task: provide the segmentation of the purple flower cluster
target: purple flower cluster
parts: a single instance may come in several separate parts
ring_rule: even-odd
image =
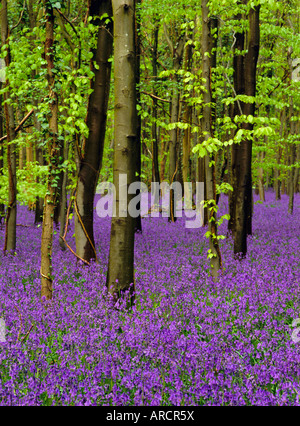
[[[225,272],[215,282],[209,275],[207,259],[208,242],[204,236],[206,229],[186,229],[183,217],[173,225],[164,218],[143,218],[143,234],[136,235],[135,264],[136,304],[132,310],[115,309],[105,287],[110,231],[110,219],[95,218],[95,232],[99,263],[87,267],[78,263],[70,252],[61,253],[56,232],[53,249],[54,299],[47,305],[40,302],[40,251],[41,229],[33,225],[33,214],[20,206],[18,224],[17,235],[18,247],[16,255],[0,253],[0,316],[6,323],[6,342],[0,343],[0,405],[248,405],[300,405],[300,344],[292,340],[292,321],[300,316],[300,196],[296,195],[294,215],[290,217],[287,213],[288,198],[284,196],[281,202],[274,202],[274,194],[268,192],[266,204],[255,204],[253,234],[249,239],[248,258],[240,262],[233,258],[233,243],[230,237],[220,243]],[[222,213],[226,212],[226,198],[220,200]],[[71,240],[75,228],[71,223],[67,240]],[[0,243],[3,247],[4,229],[0,229]],[[220,233],[226,234],[226,223],[220,228]]]

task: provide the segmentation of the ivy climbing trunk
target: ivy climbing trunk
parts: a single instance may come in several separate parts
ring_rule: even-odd
[[[7,142],[7,161],[9,184],[9,194],[6,218],[6,225],[5,236],[4,251],[6,250],[10,251],[16,249],[16,217],[17,213],[16,194],[16,148],[13,142],[15,138],[15,130],[14,111],[13,106],[5,102],[4,107],[5,120],[6,124]],[[11,60],[9,41],[9,32],[7,12],[7,0],[2,0],[1,17],[0,24],[1,22],[1,44],[7,46],[6,49],[5,63],[6,67],[9,67]],[[10,96],[8,91],[4,95],[4,101],[8,100]],[[6,78],[5,86],[8,87],[10,82]]]
[[[107,23],[107,17],[112,18],[112,9],[111,0],[91,0],[90,5],[89,14],[93,18],[92,23],[99,25],[97,47],[93,54],[91,65],[95,76],[92,85],[93,91],[89,98],[88,105],[87,118],[86,122],[89,129],[89,135],[85,142],[83,156],[80,161],[75,203],[75,209],[76,213],[75,218],[76,254],[82,259],[88,262],[92,259],[97,259],[96,254],[94,236],[93,218],[94,208],[94,198],[98,179],[102,164],[106,126],[108,102],[110,87],[111,65],[110,59],[112,54],[113,44],[113,40],[112,36],[113,26],[111,19]],[[107,15],[102,19],[98,18],[105,14]]]
[[[128,186],[135,181],[135,153],[137,137],[136,83],[135,14],[135,0],[113,0],[114,32],[114,72],[115,109],[114,148],[114,174],[113,178],[116,191],[116,216],[112,218],[107,284],[108,290],[113,296],[115,301],[128,289],[133,302],[134,280],[134,218],[128,213],[128,206],[132,197],[128,192]]]
[[[209,18],[209,9],[208,4],[209,0],[202,0],[202,75],[205,80],[203,95],[203,106],[202,129],[204,140],[207,140],[213,136],[212,119],[213,110],[212,105],[213,100],[211,86],[211,70],[213,62],[212,57],[213,38],[212,31],[214,27],[214,21]],[[205,155],[205,167],[206,183],[208,206],[208,220],[209,242],[210,251],[209,254],[209,260],[212,276],[217,277],[221,266],[221,256],[218,243],[217,232],[216,201],[216,189],[214,156]]]
[[[52,299],[53,288],[52,265],[53,224],[56,198],[57,176],[60,149],[58,137],[58,95],[55,86],[55,74],[53,70],[55,66],[54,61],[55,57],[54,46],[54,15],[52,6],[50,1],[45,1],[46,27],[45,25],[46,35],[44,51],[47,64],[48,95],[49,107],[48,124],[49,128],[47,141],[48,169],[47,190],[44,202],[43,222],[42,227],[41,254],[41,298]]]

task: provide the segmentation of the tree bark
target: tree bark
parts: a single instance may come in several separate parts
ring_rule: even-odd
[[[48,115],[49,130],[47,143],[48,149],[48,173],[47,190],[44,202],[43,222],[42,229],[41,252],[41,297],[47,300],[52,299],[53,286],[52,269],[52,255],[53,233],[53,224],[56,198],[57,174],[60,148],[58,140],[58,95],[55,89],[55,75],[52,70],[55,66],[54,59],[55,59],[54,44],[54,15],[52,6],[50,2],[46,0],[45,3],[46,25],[45,56],[47,63],[47,74],[49,94],[49,117]]]
[[[173,68],[175,72],[172,94],[171,106],[170,117],[171,115],[170,124],[177,123],[179,119],[179,108],[180,94],[178,86],[178,72],[181,66],[183,56],[185,41],[185,36],[180,35],[176,42],[176,44],[172,42],[165,23],[164,24],[164,33],[172,56]],[[169,159],[169,177],[170,187],[174,181],[175,183],[178,170],[177,146],[178,144],[178,130],[176,126],[175,128],[170,130]],[[175,191],[171,188],[170,193],[169,221],[174,222],[176,221],[176,208]]]
[[[203,93],[203,106],[202,131],[204,135],[204,139],[207,140],[213,136],[212,119],[213,110],[212,105],[213,100],[211,86],[211,70],[213,62],[212,59],[212,49],[213,45],[212,32],[214,25],[213,21],[209,17],[209,11],[208,0],[202,0],[202,76],[205,80],[204,85],[205,89]],[[210,249],[209,260],[212,276],[217,278],[221,265],[221,256],[217,236],[217,220],[215,208],[216,208],[216,189],[215,172],[214,155],[210,156],[205,156],[205,165],[206,183],[208,206],[208,223],[210,235],[209,238],[209,245]]]
[[[233,149],[234,154],[233,159],[233,174],[234,202],[233,207],[234,237],[234,254],[241,253],[244,258],[247,252],[247,235],[252,234],[252,172],[251,168],[252,158],[252,142],[250,138],[244,137],[239,146],[236,143]],[[256,93],[256,70],[259,51],[259,41],[260,37],[259,24],[259,19],[260,5],[255,8],[250,9],[249,16],[249,32],[247,37],[248,43],[248,50],[245,56],[239,54],[235,59],[236,63],[234,68],[236,93],[254,97]],[[255,110],[255,102],[239,103],[243,114],[254,116]],[[239,34],[237,38],[237,42],[239,50],[243,50],[242,46],[244,38],[243,34]],[[248,122],[242,124],[242,129],[249,131],[253,130],[253,124]]]
[[[92,86],[93,91],[89,97],[87,117],[87,125],[89,129],[89,136],[85,142],[83,158],[80,159],[80,165],[79,170],[75,204],[76,210],[75,220],[76,252],[78,256],[88,262],[92,259],[97,259],[95,247],[93,222],[94,202],[94,197],[100,170],[101,170],[105,136],[108,103],[110,87],[111,63],[109,60],[111,56],[113,43],[112,34],[113,25],[111,19],[108,24],[104,24],[107,18],[100,20],[96,17],[105,14],[112,18],[112,11],[111,0],[91,0],[90,5],[90,15],[99,26],[97,47],[93,54],[92,65],[95,76]],[[94,61],[98,65],[99,69],[94,68]]]
[[[116,216],[112,218],[109,260],[107,278],[107,285],[108,289],[116,302],[128,290],[130,294],[130,300],[132,304],[134,297],[134,218],[128,213],[128,206],[133,196],[128,193],[128,186],[135,181],[135,153],[137,137],[136,84],[135,17],[135,0],[113,0],[114,32],[114,40],[115,44],[114,55],[115,79],[114,83],[115,97],[115,121],[114,138],[115,142],[114,155],[114,183],[116,190]]]
[[[3,170],[4,162],[3,160],[4,156],[4,151],[3,147],[4,143],[2,142],[0,142],[0,176],[4,175],[3,174]],[[2,95],[0,95],[0,140],[3,136],[3,124],[4,124],[2,112]],[[4,216],[4,204],[2,203],[0,203],[0,225],[2,225],[2,223]],[[2,88],[2,83],[0,80],[0,91]]]
[[[184,131],[182,142],[182,172],[183,182],[189,182],[191,177],[190,174],[190,161],[191,139],[191,131],[192,119],[193,107],[187,103],[184,107],[183,121],[190,126],[186,129]],[[191,72],[192,68],[193,48],[191,44],[186,44],[184,52],[184,72]],[[188,191],[188,194],[184,193],[184,200],[187,206],[192,206],[192,191]],[[188,94],[192,97],[192,91]]]
[[[159,167],[158,156],[158,131],[157,127],[158,109],[158,105],[157,98],[153,97],[152,117],[153,121],[151,130],[152,134],[152,182],[155,182],[158,186],[160,183]],[[157,97],[157,69],[158,47],[159,21],[155,20],[154,28],[153,33],[153,37],[152,62],[152,73],[154,82],[153,85],[153,95]],[[154,204],[158,206],[159,200],[159,190],[156,190],[155,186],[154,199]]]
[[[12,105],[5,103],[4,108],[6,124],[7,140],[7,159],[9,182],[9,197],[7,209],[4,251],[6,250],[11,251],[16,249],[16,217],[17,213],[16,192],[17,191],[16,184],[16,147],[13,141],[15,138],[15,128],[14,111]],[[5,60],[6,67],[10,67],[11,57],[9,43],[9,33],[7,11],[7,0],[2,0],[1,19],[1,41],[2,45],[8,44]],[[6,101],[10,96],[8,91],[4,95],[4,101]],[[9,82],[6,78],[6,86],[9,86]]]
[[[141,21],[140,12],[141,0],[135,0],[135,3],[137,6],[135,10],[135,33],[136,39],[135,43],[136,47],[136,102],[139,107],[141,102],[140,83],[140,62],[141,56],[140,33]],[[139,113],[137,116],[136,145],[136,181],[141,183],[141,120],[141,116]],[[137,209],[140,213],[138,215],[135,219],[134,227],[134,231],[141,233],[142,231],[141,208],[141,192],[138,188],[136,196],[140,198],[137,204]]]

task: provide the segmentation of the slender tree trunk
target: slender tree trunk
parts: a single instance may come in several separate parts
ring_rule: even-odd
[[[280,174],[280,170],[278,166],[281,164],[282,148],[279,146],[277,146],[276,159],[276,163],[277,163],[274,170],[274,181],[275,199],[280,201],[281,197],[281,189]],[[282,140],[284,136],[284,124],[286,120],[286,111],[285,107],[281,110],[280,117],[280,123],[281,121],[280,128],[280,136]]]
[[[169,160],[169,177],[170,185],[176,181],[176,176],[178,171],[177,156],[177,128],[170,130]],[[178,84],[177,79],[175,76],[176,84],[174,87],[171,104],[171,123],[177,123],[179,114],[179,103],[180,95],[177,86]],[[169,221],[175,222],[177,218],[176,217],[176,205],[175,192],[172,188],[170,191],[170,212]]]
[[[295,193],[299,192],[299,167],[296,167],[294,173],[294,193]],[[300,146],[299,143],[296,147],[296,163],[300,164]],[[300,123],[299,120],[296,124],[296,134],[300,135],[299,134],[300,128]]]
[[[3,128],[4,120],[3,122],[2,101],[2,95],[0,95],[0,140],[3,136]],[[0,176],[4,175],[3,174],[3,170],[4,162],[3,160],[4,156],[3,142],[0,142]],[[2,225],[2,221],[4,217],[4,204],[2,203],[0,203],[0,225]],[[2,88],[2,83],[0,80],[0,91]]]
[[[264,159],[264,152],[260,152],[258,155],[259,166],[258,169],[258,187],[260,199],[260,201],[265,202],[265,201],[264,180],[262,164]],[[267,140],[266,138],[266,142],[267,144]]]
[[[229,207],[230,219],[228,223],[228,230],[234,233],[235,235],[236,219],[235,209],[237,201],[238,177],[240,174],[240,167],[239,156],[241,147],[233,143],[231,151],[231,183],[233,190],[229,198]],[[234,87],[236,95],[245,94],[244,67],[244,56],[241,52],[244,50],[245,38],[244,32],[236,34],[235,53],[233,58],[234,80]],[[237,115],[242,114],[241,110],[243,103],[235,102],[231,110],[231,114],[232,120]],[[239,14],[237,16],[237,20],[241,20],[243,15]]]
[[[114,32],[114,59],[115,79],[114,83],[115,97],[115,121],[114,138],[115,142],[114,155],[114,183],[116,190],[116,216],[112,218],[110,246],[107,280],[108,291],[113,295],[115,302],[125,291],[129,290],[133,302],[134,280],[134,220],[129,213],[128,207],[133,195],[128,194],[128,186],[135,181],[135,153],[137,137],[136,85],[135,16],[135,0],[113,0]]]
[[[97,63],[99,70],[92,65],[95,76],[94,82],[92,84],[93,91],[89,97],[87,117],[87,125],[89,129],[89,134],[84,146],[84,154],[80,162],[75,204],[76,213],[75,218],[76,252],[78,256],[88,262],[92,259],[96,259],[96,254],[93,225],[94,197],[100,170],[101,170],[105,136],[108,103],[110,86],[111,66],[110,58],[112,53],[113,40],[112,37],[112,21],[105,25],[106,17],[100,20],[96,17],[105,14],[112,18],[111,0],[91,0],[90,5],[90,15],[99,26],[97,49],[93,53],[92,64]]]
[[[139,107],[141,102],[140,87],[140,60],[141,56],[140,35],[140,29],[141,25],[140,18],[141,20],[140,13],[141,0],[135,0],[135,3],[137,6],[135,10],[135,32],[136,40],[135,42],[136,48],[136,101]],[[139,114],[137,115],[136,148],[136,181],[141,182],[141,115]],[[141,213],[135,218],[134,228],[135,232],[142,233],[142,228]],[[137,204],[137,211],[141,212],[141,192],[139,188],[136,195],[140,198]]]
[[[288,210],[289,214],[293,214],[294,206],[294,186],[295,166],[294,168],[296,157],[296,146],[293,140],[290,144],[289,149],[289,164],[290,168],[288,176],[288,189],[289,201]],[[290,134],[292,135],[296,134],[296,122],[291,120],[290,125]],[[290,118],[292,115],[293,105],[291,105],[291,107]]]
[[[5,238],[4,249],[10,251],[16,249],[16,217],[17,213],[16,194],[16,148],[13,142],[15,138],[15,130],[14,111],[12,105],[5,103],[4,108],[6,124],[7,140],[7,159],[9,182],[9,197],[7,209]],[[7,45],[7,53],[5,57],[5,63],[6,67],[9,67],[11,61],[11,57],[9,43],[9,33],[7,11],[7,0],[2,0],[1,19],[1,41],[2,45]],[[4,95],[4,101],[9,99],[9,94],[7,91]],[[6,86],[9,86],[9,81],[6,79]]]
[[[54,222],[56,227],[60,226],[59,225],[61,212],[62,207],[61,202],[63,196],[62,191],[63,182],[64,174],[63,170],[61,168],[63,161],[64,149],[63,144],[60,144],[60,150],[59,157],[60,161],[58,166],[60,169],[58,176],[56,192],[56,202],[54,214]]]
[[[47,141],[49,162],[47,191],[44,202],[43,222],[42,229],[41,252],[41,298],[52,299],[53,286],[52,267],[53,225],[56,197],[57,177],[57,171],[59,160],[59,155],[60,149],[58,139],[58,96],[55,87],[55,75],[52,70],[55,66],[54,60],[55,56],[54,47],[54,15],[52,6],[49,0],[45,0],[46,27],[45,56],[47,63],[47,74],[49,93],[49,113],[48,117],[49,127],[49,132]]]
[[[44,199],[41,197],[37,196],[36,198],[35,213],[35,224],[42,223],[43,219]],[[45,164],[45,159],[43,153],[43,149],[39,146],[37,145],[35,149],[36,151],[36,160],[39,166],[44,166]],[[37,120],[36,116],[34,116],[34,120],[36,129],[39,131],[41,130],[40,122]],[[37,183],[39,183],[39,178],[37,178]]]
[[[158,110],[157,99],[154,97],[153,99],[152,116],[153,120],[152,127],[151,132],[152,130],[152,181],[159,185],[160,183],[159,167],[158,156],[158,131],[157,126]],[[157,70],[158,48],[159,21],[155,21],[153,33],[153,40],[154,38],[152,53],[152,71],[154,83],[153,84],[153,94],[157,97]],[[156,206],[159,202],[159,190],[157,191],[155,186],[154,199],[154,203]]]
[[[185,128],[182,143],[182,172],[183,182],[190,182],[190,161],[191,139],[191,129],[192,119],[193,107],[187,103],[184,107],[183,121],[190,126],[186,129]],[[184,56],[184,72],[191,72],[192,68],[193,49],[191,44],[187,44],[185,47]],[[188,190],[188,194],[184,193],[184,200],[187,206],[192,206],[192,192]],[[192,98],[192,93],[190,90],[190,95]]]
[[[288,153],[288,163],[290,167],[288,174],[288,189],[289,201],[288,210],[289,214],[293,214],[294,206],[294,185],[295,167],[294,167],[296,159],[296,147],[295,142],[292,138],[292,141],[287,145]],[[297,130],[296,121],[292,120],[294,113],[294,101],[293,96],[290,96],[289,103],[290,103],[289,108],[290,137],[291,136],[295,135]],[[288,51],[288,60],[290,71],[290,85],[292,80],[292,69],[293,71],[291,55],[292,51],[291,47]]]
[[[59,240],[59,244],[63,252],[66,248],[65,242],[64,242],[62,236],[63,238],[66,223],[67,205],[67,189],[68,171],[65,169],[63,172],[63,177],[61,195],[61,204],[59,220],[60,224]],[[69,145],[67,141],[65,141],[63,153],[63,157],[64,161],[68,160],[68,157]]]
[[[178,85],[178,72],[181,66],[183,56],[185,41],[185,36],[180,36],[176,42],[175,46],[168,33],[166,24],[164,22],[164,32],[173,60],[173,68],[175,72],[172,95],[170,117],[171,115],[170,123],[177,123],[179,119],[179,109],[180,93]],[[169,177],[170,187],[174,181],[175,183],[178,170],[178,160],[177,156],[178,136],[178,130],[176,126],[174,129],[170,130],[169,160]],[[170,191],[170,206],[169,221],[176,222],[176,207],[175,192],[172,188]]]
[[[207,140],[213,136],[212,121],[211,117],[213,112],[212,107],[211,75],[212,61],[212,45],[213,47],[212,32],[213,25],[209,17],[209,13],[208,0],[202,0],[202,76],[205,80],[204,86],[205,88],[203,95],[203,107],[202,130],[204,134],[204,139]],[[217,277],[221,266],[221,256],[217,236],[217,220],[215,208],[216,204],[216,189],[215,172],[214,157],[205,156],[206,185],[207,191],[207,199],[209,204],[208,213],[208,222],[210,235],[209,240],[209,245],[210,249],[209,260],[210,263],[212,276]]]

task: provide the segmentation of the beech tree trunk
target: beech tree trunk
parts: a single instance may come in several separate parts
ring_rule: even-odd
[[[242,257],[246,256],[247,250],[247,235],[252,234],[252,176],[251,172],[252,152],[252,141],[245,136],[239,145],[235,144],[233,148],[232,169],[233,186],[234,192],[232,199],[231,211],[234,234],[234,254],[241,253]],[[244,94],[250,96],[255,96],[256,92],[256,69],[259,52],[259,41],[260,37],[259,24],[259,19],[260,5],[249,10],[249,31],[247,37],[247,52],[245,56],[240,54],[235,55],[234,64],[234,76],[235,90],[237,94]],[[241,108],[243,114],[254,116],[255,110],[255,103],[245,103],[241,102],[235,106],[236,112]],[[242,33],[236,35],[236,44],[239,51],[244,50],[244,45],[245,35]],[[253,130],[253,124],[248,122],[241,125],[242,129],[249,131]],[[238,114],[242,113],[239,110]]]
[[[5,119],[6,123],[7,141],[7,161],[9,181],[9,196],[7,209],[5,238],[4,249],[10,251],[16,249],[16,217],[17,213],[16,194],[16,148],[13,142],[15,138],[15,128],[14,111],[12,105],[5,103],[4,106]],[[5,57],[5,63],[6,67],[9,67],[11,61],[11,57],[9,43],[9,33],[7,11],[7,0],[2,0],[1,17],[1,44],[3,45],[8,44],[7,53]],[[4,95],[4,100],[6,100],[10,97],[8,91]],[[6,86],[10,85],[9,82],[6,78]]]
[[[185,41],[185,36],[180,35],[174,44],[168,32],[166,24],[164,22],[164,33],[172,56],[173,66],[175,73],[172,95],[170,117],[171,115],[170,123],[177,123],[179,120],[179,109],[180,93],[178,87],[178,77],[177,73],[181,66],[183,56]],[[178,170],[177,146],[178,144],[178,130],[176,126],[174,129],[170,130],[169,159],[169,179],[170,187],[174,181],[175,183]],[[175,191],[171,188],[170,193],[169,221],[174,222],[176,221],[176,208]]]
[[[55,66],[54,61],[54,15],[52,6],[50,1],[45,0],[46,27],[45,56],[47,63],[47,74],[49,93],[49,117],[48,115],[49,130],[47,143],[48,151],[48,175],[47,190],[44,202],[43,222],[42,229],[41,252],[41,297],[47,300],[52,299],[53,286],[52,269],[52,255],[53,233],[53,226],[56,198],[57,176],[57,172],[59,161],[60,146],[58,140],[58,96],[55,87],[55,75],[52,70]]]
[[[212,103],[213,100],[211,88],[211,70],[213,61],[212,58],[212,49],[213,45],[212,32],[211,32],[214,27],[214,23],[209,17],[209,13],[208,0],[202,0],[202,75],[205,80],[204,85],[205,89],[203,93],[203,107],[202,130],[205,140],[207,140],[213,136],[212,121],[212,116],[213,112]],[[221,256],[217,236],[217,219],[215,210],[216,202],[216,188],[215,173],[214,156],[210,157],[206,155],[205,160],[206,188],[207,190],[207,199],[209,203],[208,214],[208,223],[210,235],[209,240],[210,253],[209,258],[212,276],[217,277],[221,266]]]
[[[96,17],[105,14],[112,18],[112,11],[111,0],[91,0],[90,5],[90,14],[93,18],[93,22],[99,25],[97,48],[92,59],[92,66],[95,76],[92,86],[93,91],[89,97],[87,117],[87,125],[89,129],[89,136],[85,142],[83,158],[80,159],[79,173],[76,193],[75,208],[76,213],[75,218],[76,253],[81,258],[88,262],[92,259],[96,259],[93,222],[94,202],[94,197],[100,170],[101,170],[105,136],[108,103],[110,87],[111,63],[109,60],[112,54],[113,42],[112,35],[113,25],[111,19],[108,24],[105,24],[107,17],[101,20]],[[94,61],[98,65],[99,69],[94,68]]]
[[[128,290],[130,294],[131,304],[134,298],[134,219],[128,212],[128,206],[133,196],[128,193],[128,186],[135,181],[135,152],[137,140],[136,82],[135,15],[135,0],[113,0],[114,32],[114,68],[115,76],[114,81],[115,99],[114,158],[114,183],[116,190],[116,217],[112,217],[109,259],[107,278],[107,284],[108,290],[116,301]]]

